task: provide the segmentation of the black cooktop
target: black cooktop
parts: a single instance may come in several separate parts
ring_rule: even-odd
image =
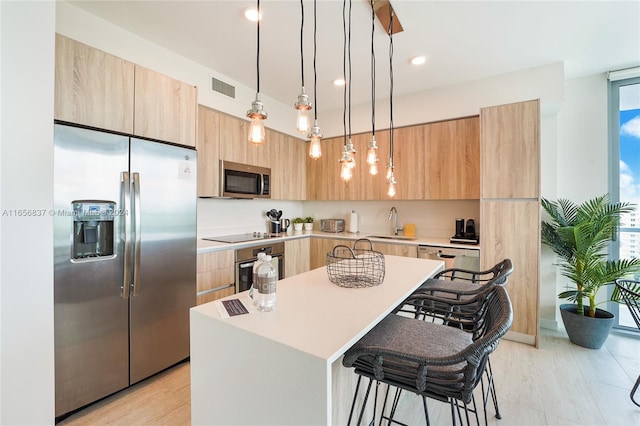
[[[251,241],[262,240],[276,237],[278,235],[273,235],[266,233],[256,233],[252,234],[240,234],[220,236],[210,237],[206,237],[202,240],[217,241],[215,242],[233,243],[246,242]]]

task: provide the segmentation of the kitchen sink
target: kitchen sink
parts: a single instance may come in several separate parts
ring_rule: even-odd
[[[412,241],[418,239],[414,237],[401,236],[387,235],[369,235],[364,238],[388,239],[389,240],[399,240]]]

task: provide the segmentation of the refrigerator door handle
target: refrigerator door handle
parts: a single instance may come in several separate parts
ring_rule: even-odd
[[[121,172],[121,194],[122,194],[125,213],[123,223],[123,232],[124,246],[123,261],[124,265],[123,270],[123,279],[121,289],[121,297],[124,299],[128,299],[130,294],[131,274],[131,243],[130,239],[131,231],[131,222],[128,214],[131,212],[131,205],[130,188],[131,186],[129,174],[126,170],[125,172]]]
[[[134,236],[135,240],[134,247],[134,259],[133,282],[133,296],[137,296],[139,293],[140,271],[140,266],[141,226],[140,197],[140,178],[138,172],[133,172],[133,189],[134,211]]]

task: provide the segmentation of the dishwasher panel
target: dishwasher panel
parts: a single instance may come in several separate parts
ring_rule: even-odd
[[[424,258],[436,260],[443,260],[445,263],[445,269],[454,268],[464,269],[474,271],[478,271],[480,266],[480,258],[478,249],[468,249],[447,247],[443,246],[419,245],[418,250],[418,258]]]

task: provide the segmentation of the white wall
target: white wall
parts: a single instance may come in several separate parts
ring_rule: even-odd
[[[53,424],[54,416],[53,284],[53,260],[52,219],[48,214],[36,217],[15,216],[13,210],[26,209],[30,212],[46,211],[52,207],[54,48],[55,7],[53,2],[21,2],[1,1],[0,5],[1,33],[1,72],[0,76],[1,108],[0,182],[2,189],[0,198],[0,425],[36,425]]]
[[[558,126],[555,165],[550,161],[543,162],[543,179],[545,172],[556,174],[556,187],[543,185],[543,196],[551,199],[564,198],[570,199],[578,203],[609,192],[608,147],[608,118],[607,95],[608,85],[605,73],[565,81],[566,99],[558,114]],[[556,294],[566,289],[566,279],[559,274],[552,276],[551,271],[556,268],[551,264],[556,258],[548,247],[542,247],[543,271],[549,271],[542,276],[541,286],[545,294]],[[544,318],[552,318],[551,312],[540,307]],[[556,299],[556,306],[566,302]],[[559,315],[556,309],[555,314],[558,319]],[[551,305],[546,303],[547,308]]]
[[[600,74],[566,81],[566,100],[558,114],[557,187],[559,197],[567,198],[580,202],[608,192],[608,136],[607,81],[606,74]]]

